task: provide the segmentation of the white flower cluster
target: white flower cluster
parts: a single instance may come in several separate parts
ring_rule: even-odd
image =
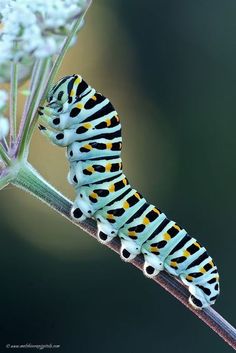
[[[9,132],[9,120],[5,117],[3,115],[3,111],[5,110],[7,101],[8,99],[8,95],[6,91],[2,90],[0,90],[0,140],[7,136]]]
[[[65,32],[70,30],[72,21],[82,12],[87,4],[87,0],[0,0],[0,19],[1,23],[0,38],[0,64],[10,60],[18,61],[27,56],[32,56],[39,58],[51,56],[59,51],[63,43]]]

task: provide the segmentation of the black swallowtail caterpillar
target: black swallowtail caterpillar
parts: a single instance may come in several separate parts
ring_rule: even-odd
[[[121,239],[120,255],[124,261],[130,261],[142,252],[145,260],[143,271],[146,276],[154,277],[162,270],[180,278],[184,284],[188,286],[190,294],[189,302],[198,309],[213,305],[219,293],[219,277],[217,268],[205,249],[200,244],[175,222],[170,220],[156,207],[146,201],[138,191],[132,188],[122,170],[121,151],[122,144],[120,120],[113,106],[108,99],[91,87],[78,74],[62,78],[49,92],[46,105],[39,108],[40,120],[53,130],[40,126],[41,132],[49,138],[55,145],[67,147],[67,155],[70,165],[68,180],[74,187],[77,195],[71,211],[72,217],[79,222],[84,220],[88,217],[92,217],[97,221],[98,229],[98,239],[103,243],[107,243],[117,236]]]

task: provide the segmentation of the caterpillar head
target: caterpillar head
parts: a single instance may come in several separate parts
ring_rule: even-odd
[[[47,100],[49,104],[53,104],[62,105],[65,103],[68,98],[68,87],[70,82],[73,78],[75,76],[66,76],[59,80],[52,88],[49,92],[47,96]]]
[[[64,77],[57,82],[49,92],[47,98],[48,104],[51,108],[55,108],[64,106],[72,103],[76,98],[76,91],[77,87],[82,80],[81,76],[77,75],[74,75],[76,74]]]

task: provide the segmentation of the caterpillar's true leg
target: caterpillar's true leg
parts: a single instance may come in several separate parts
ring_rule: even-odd
[[[67,140],[65,134],[60,132],[59,133],[52,131],[44,126],[40,124],[38,127],[41,133],[45,136],[54,144],[58,146],[67,146]],[[62,137],[62,139],[60,135],[64,136]]]
[[[144,249],[143,253],[145,261],[144,263],[143,270],[144,275],[148,277],[148,278],[152,278],[156,276],[161,271],[164,269],[164,265],[162,260],[156,255],[148,252],[145,250]]]
[[[40,116],[40,118],[48,120],[46,119],[48,119],[52,117],[53,116],[60,115],[62,111],[58,112],[58,108],[55,108],[57,109],[47,106],[39,106],[38,109],[38,113]],[[45,118],[44,117],[45,115]]]
[[[44,126],[40,124],[38,127],[41,133],[45,136],[52,142],[54,142],[53,139],[53,133],[52,131],[48,129]]]
[[[40,121],[42,121],[42,122],[47,124],[48,122],[49,120],[50,122],[51,116],[51,115],[46,113],[45,107],[44,106],[40,106],[38,109],[38,112]]]
[[[67,112],[63,113],[64,112],[58,112],[57,109],[53,109],[49,107],[41,106],[38,108],[39,120],[41,123],[46,124],[52,128],[58,130],[64,130],[64,127],[65,123],[68,119],[68,114]]]

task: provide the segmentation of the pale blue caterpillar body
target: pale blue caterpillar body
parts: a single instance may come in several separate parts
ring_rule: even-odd
[[[45,135],[56,145],[67,147],[67,155],[70,165],[68,180],[74,187],[76,191],[76,196],[71,213],[72,217],[79,222],[91,217],[97,221],[98,231],[98,239],[103,243],[107,243],[117,236],[121,239],[120,255],[124,261],[130,261],[140,254],[144,255],[144,274],[149,277],[155,277],[162,269],[179,278],[188,287],[190,294],[189,301],[197,310],[214,304],[219,292],[219,277],[217,268],[205,249],[200,244],[175,222],[170,220],[156,207],[145,200],[139,192],[131,187],[122,169],[121,152],[122,143],[120,119],[118,115],[110,101],[91,87],[78,74],[62,78],[49,92],[46,106],[39,108],[40,120],[53,130],[40,126],[41,132]]]

